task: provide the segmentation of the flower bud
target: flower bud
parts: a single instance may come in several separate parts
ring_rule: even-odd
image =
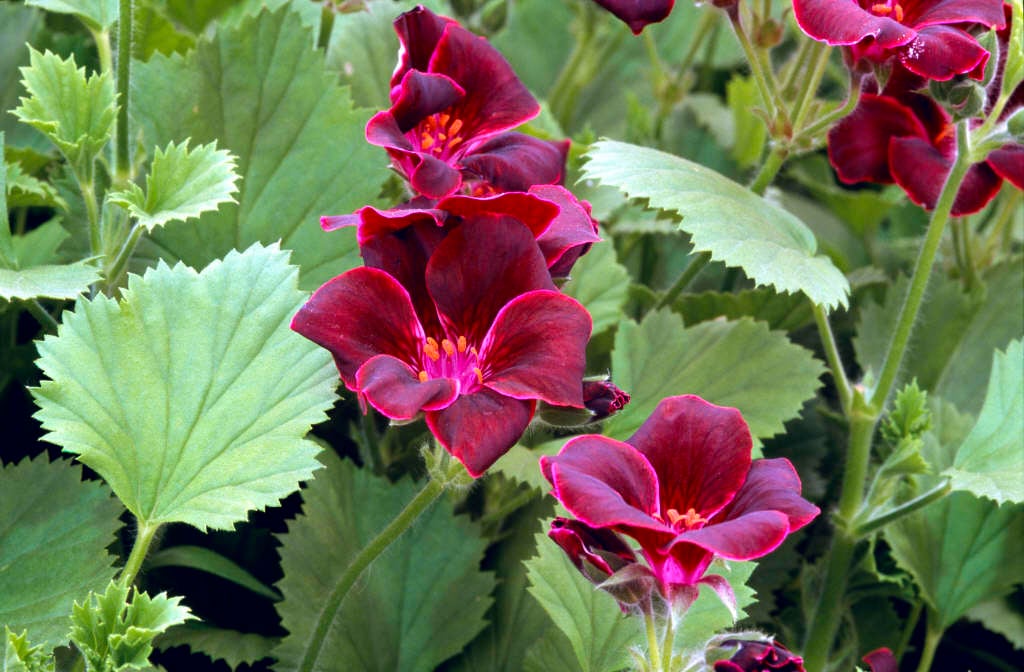
[[[728,640],[721,643],[720,647],[739,647],[729,660],[721,660],[714,663],[714,672],[805,672],[802,658],[792,653],[784,646],[773,640],[762,641]]]
[[[562,518],[555,518],[547,535],[562,548],[574,565],[590,582],[614,596],[624,611],[650,597],[655,585],[654,576],[646,566],[638,562],[635,553],[619,536],[610,530],[592,528],[577,520]]]
[[[558,427],[577,427],[600,421],[621,410],[630,400],[630,395],[620,389],[607,376],[596,379],[584,379],[582,391],[585,408],[549,405],[541,401],[538,407],[538,416],[543,423]]]
[[[971,118],[980,115],[984,110],[987,100],[987,94],[983,84],[971,79],[961,79],[963,80],[937,81],[930,81],[929,86],[929,91],[934,99],[945,107],[956,120]]]

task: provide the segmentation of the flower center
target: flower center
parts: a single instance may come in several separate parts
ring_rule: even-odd
[[[695,509],[691,507],[687,510],[685,514],[680,514],[678,510],[673,508],[668,509],[665,514],[670,524],[678,530],[683,531],[703,528],[709,521],[697,513]],[[656,517],[663,520],[661,516],[656,514]]]
[[[473,390],[482,385],[484,376],[479,361],[479,354],[475,347],[470,346],[465,336],[458,336],[454,341],[446,337],[439,342],[430,336],[425,340],[422,350],[423,354],[421,360],[422,367],[418,374],[421,383],[434,378],[450,378],[459,382],[460,392],[465,393]]]
[[[893,19],[898,22],[902,23],[904,18],[904,9],[899,3],[892,0],[887,0],[886,2],[874,3],[870,5],[870,11],[874,14],[878,16],[888,17]]]
[[[463,121],[447,113],[440,113],[429,116],[419,124],[421,149],[438,156],[446,155],[450,153],[460,144],[464,141],[464,137],[459,134],[463,127]]]

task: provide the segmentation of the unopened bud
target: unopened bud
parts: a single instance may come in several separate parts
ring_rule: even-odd
[[[933,98],[947,109],[956,121],[977,116],[983,112],[987,101],[987,94],[983,85],[973,79],[962,79],[945,82],[933,81],[929,83],[929,90]]]
[[[607,377],[582,381],[583,408],[551,405],[540,401],[537,415],[542,422],[556,427],[577,427],[602,420],[619,411],[630,401],[630,395],[620,389]]]
[[[479,16],[479,22],[482,28],[489,34],[493,34],[499,31],[504,27],[507,20],[508,12],[508,5],[507,0],[491,0],[480,9]]]
[[[757,46],[768,49],[775,47],[782,41],[784,30],[783,25],[773,19],[769,18],[762,22],[758,28],[757,33],[755,38]]]
[[[1014,139],[1018,142],[1024,144],[1024,108],[1021,108],[1010,115],[1006,122],[1007,126],[1007,130]]]

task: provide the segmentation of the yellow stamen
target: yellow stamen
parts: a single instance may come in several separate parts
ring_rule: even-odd
[[[462,142],[463,138],[460,136],[454,138],[449,141],[448,145],[449,149],[452,149]]]
[[[898,22],[902,22],[904,18],[904,11],[901,5],[897,4],[894,6],[895,20]]]
[[[483,380],[483,374],[481,369],[477,367],[474,367],[473,370],[477,377],[478,383],[482,385],[484,381]]]
[[[889,15],[894,9],[887,4],[883,3],[880,3],[872,5],[871,10],[873,13],[885,16]]]
[[[461,119],[457,119],[451,123],[450,130],[450,135],[456,135],[462,127],[463,123]]]
[[[438,344],[436,340],[428,336],[424,348],[424,352],[431,360],[436,361],[440,358],[440,353]]]
[[[425,150],[429,150],[435,143],[435,139],[430,135],[428,133],[424,132],[421,137],[421,148]]]
[[[446,338],[442,340],[441,345],[445,352],[448,356],[452,356],[455,352],[456,349],[454,344],[448,339]]]
[[[694,508],[690,507],[685,514],[681,514],[675,509],[669,509],[665,512],[673,526],[678,525],[681,521],[685,528],[691,528],[699,524],[708,522],[704,518],[697,513]]]
[[[458,352],[462,353],[466,352],[468,343],[466,337],[460,335],[457,340],[457,346]]]
[[[423,382],[427,382],[429,380],[429,376],[427,372],[423,370],[418,373],[418,378],[421,383]]]
[[[446,113],[439,114],[439,121],[441,126],[447,125],[450,119],[450,115]]]
[[[471,354],[475,357],[478,357],[478,352],[476,348],[474,347],[470,347],[469,350]]]
[[[447,139],[448,136],[444,133],[443,132],[438,134],[438,139],[443,142]]]

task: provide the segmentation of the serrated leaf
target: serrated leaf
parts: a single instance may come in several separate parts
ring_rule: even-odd
[[[35,130],[19,122],[13,115],[5,112],[15,107],[24,91],[20,84],[20,67],[28,63],[30,55],[25,44],[36,44],[44,29],[44,13],[20,3],[6,3],[0,3],[0,110],[4,111],[0,116],[0,131],[5,132],[9,159],[13,147],[25,149],[30,147],[45,152],[49,144],[44,137]]]
[[[66,313],[57,335],[39,342],[39,368],[50,378],[32,391],[40,408],[36,415],[48,432],[44,438],[75,454],[104,477],[125,505],[144,523],[186,522],[199,528],[229,528],[253,510],[278,503],[318,468],[316,445],[303,439],[312,424],[321,421],[333,401],[337,375],[326,352],[289,330],[289,320],[306,296],[296,288],[298,270],[287,263],[288,252],[256,244],[243,253],[234,252],[198,273],[180,264],[172,268],[162,263],[141,277],[132,275],[120,301],[100,296],[92,300],[80,299],[73,313]]]
[[[114,575],[113,558],[106,551],[120,525],[118,518],[122,509],[106,487],[97,482],[81,482],[81,468],[62,461],[51,463],[43,455],[33,460],[0,468],[0,622],[17,632],[27,629],[32,642],[48,650],[66,642],[68,622],[74,600],[83,598],[92,590],[104,587]]]
[[[814,395],[824,368],[808,351],[790,342],[785,334],[769,331],[765,324],[746,319],[733,322],[715,321],[684,328],[679,316],[666,310],[649,313],[640,324],[627,319],[619,324],[612,356],[612,374],[617,386],[631,394],[631,401],[622,411],[607,421],[605,433],[616,438],[627,438],[644,422],[663,397],[684,394],[696,394],[713,403],[740,409],[755,438],[768,438],[783,430],[783,423],[798,414],[803,403]]]
[[[627,667],[629,660],[629,647],[643,641],[642,619],[625,616],[612,596],[591,584],[573,565],[562,550],[541,531],[534,536],[538,554],[526,562],[530,584],[529,592],[542,606],[570,643],[582,672],[612,672]]]
[[[147,177],[145,194],[136,184],[131,184],[128,190],[111,192],[106,199],[127,209],[140,225],[150,231],[171,221],[187,221],[209,211],[214,211],[223,203],[236,202],[232,196],[237,190],[236,183],[239,177],[235,170],[235,158],[228,151],[216,149],[216,141],[189,150],[187,139],[180,144],[168,143],[165,149],[156,149]]]
[[[1003,77],[1002,92],[1009,96],[1024,79],[1024,2],[1020,0],[1008,0],[1011,7],[1012,16],[1010,21],[1011,31],[1006,47],[1007,53]]]
[[[148,143],[161,145],[187,137],[203,144],[217,139],[220,146],[238,156],[238,172],[243,177],[237,205],[227,205],[194,221],[154,231],[152,238],[160,255],[199,267],[235,247],[244,247],[256,241],[268,243],[281,239],[302,271],[302,286],[311,288],[360,263],[353,232],[323,233],[318,222],[319,215],[347,213],[374,201],[389,173],[385,152],[365,142],[363,128],[372,111],[353,108],[347,90],[337,87],[335,74],[324,68],[322,53],[314,49],[312,36],[297,14],[284,9],[243,18],[237,25],[222,25],[185,57],[158,55],[133,67],[132,112]]]
[[[183,546],[165,548],[151,554],[146,561],[147,568],[170,566],[185,567],[209,573],[234,583],[262,596],[275,601],[280,599],[280,594],[257,579],[250,573],[230,559],[208,548],[197,546]]]
[[[100,278],[100,270],[94,262],[88,260],[65,265],[44,265],[16,270],[0,268],[0,298],[12,299],[52,298],[57,299],[74,299]]]
[[[341,82],[350,86],[353,99],[357,105],[382,109],[390,107],[390,79],[395,66],[399,43],[392,24],[399,9],[392,0],[372,0],[366,3],[364,11],[339,14],[335,17],[326,54],[326,66],[338,72]]]
[[[321,457],[327,466],[304,492],[304,515],[289,525],[288,533],[279,537],[284,578],[276,585],[285,598],[276,606],[288,634],[274,650],[278,672],[324,670],[428,672],[463,648],[485,625],[483,616],[490,605],[494,578],[478,568],[486,544],[480,537],[478,526],[455,514],[449,501],[436,502],[378,558],[347,595],[335,613],[325,613],[325,604],[352,558],[398,514],[419,488],[407,480],[392,484],[326,452]],[[323,623],[329,628],[319,647],[313,641],[314,629]]]
[[[681,623],[677,629],[675,643],[676,650],[698,649],[715,633],[730,627],[736,622],[720,598],[707,586],[701,585],[699,598],[684,615]],[[722,575],[728,580],[733,589],[737,601],[738,620],[742,620],[746,615],[745,608],[755,603],[755,592],[747,583],[758,563],[752,562],[726,562],[718,561],[710,567],[709,573]]]
[[[736,292],[720,292],[712,291],[697,293],[684,293],[672,305],[682,316],[685,323],[691,325],[721,317],[731,320],[749,317],[757,321],[764,322],[773,330],[784,331],[792,331],[812,323],[814,318],[811,304],[802,295],[780,294],[767,287]]]
[[[233,670],[242,665],[253,665],[262,659],[270,657],[271,651],[277,640],[273,638],[253,633],[245,633],[211,626],[201,623],[192,621],[170,628],[156,640],[156,647],[163,651],[182,646],[188,647],[192,652],[204,655],[214,661],[223,661]]]
[[[1024,451],[1021,443],[1024,432],[1024,350],[1021,339],[1010,343],[1005,353],[997,351],[994,355],[988,390],[977,422],[957,453],[953,466],[944,473],[951,476],[954,489],[970,491],[976,495],[989,498],[1000,504],[1008,502],[1024,503]]]
[[[630,278],[627,270],[618,261],[614,246],[604,231],[600,236],[605,240],[594,245],[573,267],[569,281],[561,288],[564,293],[575,298],[583,304],[591,315],[593,322],[593,333],[598,334],[616,324],[621,319],[622,307],[627,297]]]
[[[42,645],[32,645],[28,640],[26,631],[18,635],[5,624],[4,629],[4,635],[0,640],[0,650],[3,654],[0,658],[0,672],[51,672],[55,669],[53,657],[47,654]]]
[[[1006,599],[998,598],[980,604],[970,609],[966,614],[967,618],[980,623],[989,630],[1000,634],[1008,640],[1016,650],[1024,651],[1024,615],[1012,608]]]
[[[605,139],[591,146],[582,176],[620,189],[632,198],[646,198],[652,207],[675,212],[683,216],[679,228],[691,235],[695,251],[710,251],[713,260],[740,267],[758,284],[768,284],[783,292],[801,291],[817,304],[828,308],[847,305],[849,286],[846,279],[827,257],[816,256],[817,245],[813,234],[799,219],[709,168],[660,151]]]
[[[82,172],[108,141],[114,129],[116,110],[113,82],[109,73],[95,74],[87,78],[84,68],[77,67],[73,55],[66,60],[48,51],[41,53],[30,47],[30,66],[21,68],[25,88],[29,95],[21,99],[21,105],[12,112],[16,117],[45,134],[61,151],[78,172]]]
[[[67,204],[54,187],[24,172],[18,162],[6,164],[6,189],[10,208],[34,206],[41,206],[67,208]]]
[[[119,14],[117,0],[26,0],[27,5],[39,7],[51,12],[70,14],[76,16],[92,30],[97,31],[107,29],[117,22]]]

